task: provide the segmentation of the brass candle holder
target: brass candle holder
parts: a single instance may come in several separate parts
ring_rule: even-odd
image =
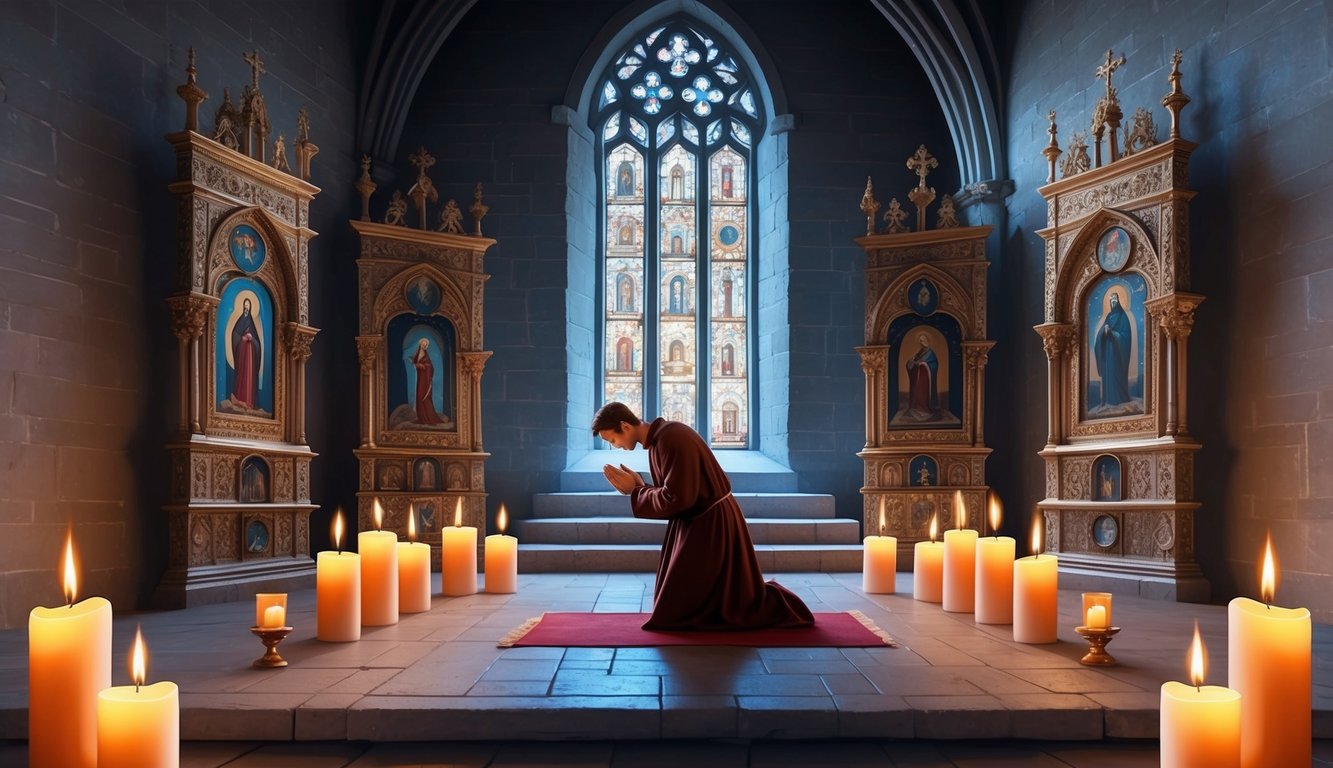
[[[1076,626],[1075,631],[1089,642],[1089,651],[1079,660],[1082,664],[1094,666],[1110,666],[1118,664],[1117,660],[1105,651],[1105,647],[1110,641],[1114,635],[1120,631],[1121,627],[1098,627]]]
[[[257,627],[251,627],[250,631],[258,636],[266,647],[266,652],[264,656],[254,662],[253,666],[259,668],[275,668],[288,666],[288,662],[277,652],[277,645],[293,630],[291,626],[275,627]]]

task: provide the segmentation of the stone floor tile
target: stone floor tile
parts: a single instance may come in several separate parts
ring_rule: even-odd
[[[1044,752],[1040,745],[1007,744],[1002,746],[987,744],[952,743],[940,745],[940,750],[953,766],[960,768],[1048,768],[1068,768],[1062,761]]]
[[[833,675],[859,674],[857,668],[840,655],[835,659],[819,659],[813,660],[791,659],[765,659],[765,665],[769,673],[777,675],[798,674]]]
[[[298,741],[346,740],[346,711],[361,698],[361,694],[316,694],[296,709],[294,719],[294,739]]]
[[[934,695],[930,696],[906,696],[905,701],[914,709],[914,734],[917,739],[981,739],[1008,738],[1011,730],[1011,713],[1004,709],[996,697],[981,695],[965,695],[943,696]]]
[[[226,763],[227,768],[273,768],[280,765],[284,768],[342,768],[362,755],[369,745],[346,742],[323,742],[306,744],[264,744]]]
[[[877,695],[881,693],[866,677],[858,672],[854,674],[821,674],[820,677],[824,683],[825,687],[831,695],[848,694],[853,695],[864,694]]]
[[[741,695],[737,697],[738,703],[738,736],[742,738],[759,739],[779,738],[784,739],[819,739],[836,738],[838,734],[837,712],[830,697],[820,698],[805,696],[767,695]]]
[[[661,678],[656,676],[612,675],[598,672],[570,671],[562,671],[556,673],[551,689],[551,696],[660,696],[662,687]]]
[[[899,641],[905,644],[907,648],[930,664],[937,666],[982,666],[983,662],[974,657],[951,646],[938,639],[928,638],[908,642],[899,636]]]
[[[1104,707],[1104,736],[1109,739],[1155,739],[1159,737],[1160,715],[1160,693],[1133,692],[1129,693],[1094,693],[1086,694],[1087,698]]]
[[[970,681],[971,673],[978,670],[973,667],[954,667],[914,666],[910,667],[867,667],[861,669],[861,673],[885,694],[901,696],[926,695],[955,695],[959,696],[976,695],[983,693],[981,689]]]
[[[817,740],[808,742],[782,743],[767,742],[751,746],[751,768],[779,768],[791,766],[838,766],[842,768],[880,768],[889,765],[888,756],[880,743],[850,743],[834,741]]]
[[[747,744],[696,742],[616,743],[611,763],[611,768],[679,768],[684,765],[693,768],[748,768],[750,748]]]
[[[615,649],[567,649],[559,647],[513,647],[502,650],[500,658],[507,660],[528,660],[539,659],[543,660],[554,659],[558,660],[569,657],[574,650],[604,650],[609,653]]]
[[[655,739],[660,737],[660,700],[656,697],[609,697],[587,696],[551,697],[445,697],[369,696],[362,699],[348,711],[348,738],[374,741],[427,740],[581,740],[602,738],[610,727],[619,739]]]
[[[728,695],[706,696],[678,696],[664,695],[661,699],[661,720],[662,738],[667,739],[689,738],[694,739],[733,738],[738,735],[738,705],[735,696]]]
[[[687,672],[663,677],[663,693],[669,695],[708,695],[731,694],[745,696],[770,696],[775,695],[825,697],[829,695],[818,675],[741,675],[730,677],[691,670]]]
[[[248,740],[285,741],[293,738],[294,710],[311,697],[310,693],[264,694],[232,693],[224,694],[200,694],[180,693],[180,736],[182,740]]]
[[[464,695],[485,673],[488,665],[473,661],[426,663],[419,663],[409,672],[400,673],[376,688],[373,693],[378,696],[401,696]]]
[[[1073,768],[1158,768],[1160,764],[1160,750],[1156,741],[1137,741],[1127,742],[1107,741],[1093,744],[1047,744],[1044,748],[1047,753]],[[979,761],[978,765],[990,765]]]
[[[1001,693],[997,697],[1002,705],[1013,712],[1011,736],[1015,738],[1041,740],[1099,740],[1104,738],[1104,710],[1099,704],[1084,696],[1073,694],[1039,693]]]
[[[580,661],[595,660],[604,660],[608,661],[612,660],[617,650],[613,648],[569,648],[564,651],[563,659],[567,661],[576,660]]]
[[[506,680],[502,681],[480,680],[467,691],[466,696],[505,696],[509,697],[520,696],[546,696],[550,694],[551,680]]]
[[[1018,669],[1011,672],[1014,676],[1032,683],[1052,692],[1086,694],[1120,692],[1142,692],[1144,689],[1117,679],[1112,675],[1098,670],[1083,668],[1085,669]]]
[[[383,685],[398,675],[403,673],[403,670],[392,668],[377,668],[357,671],[340,681],[323,689],[323,693],[350,693],[363,694],[368,693]]]
[[[835,695],[833,701],[838,713],[839,738],[913,738],[915,714],[902,697],[862,694]]]
[[[550,680],[554,677],[559,663],[557,659],[523,659],[513,660],[502,658],[493,663],[485,672],[482,679],[494,681],[505,680]]]
[[[611,672],[612,659],[608,658],[603,660],[589,659],[577,659],[573,660],[567,659],[561,661],[558,670],[597,670],[607,673]],[[657,663],[651,662],[628,662],[628,664],[641,664],[654,665]]]
[[[353,670],[342,668],[302,668],[289,666],[270,670],[262,670],[266,673],[243,690],[246,694],[273,693],[306,693],[325,690],[346,680],[354,674]]]
[[[262,746],[259,742],[235,741],[189,741],[181,743],[180,758],[180,768],[219,768]],[[7,760],[8,754],[0,748],[0,765],[11,765],[18,766],[27,764],[26,743],[23,750],[24,760],[11,762]]]
[[[374,744],[360,757],[350,764],[347,768],[485,768],[491,764],[499,745],[485,742],[460,742],[440,743],[429,742],[425,743],[388,743]]]

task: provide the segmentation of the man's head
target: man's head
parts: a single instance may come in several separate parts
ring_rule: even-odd
[[[1116,308],[1120,306],[1120,301],[1118,293],[1113,292],[1110,297],[1110,303],[1112,308]]]
[[[424,350],[428,348],[429,344],[429,339],[424,337],[419,340],[419,346],[418,344],[420,350]]]
[[[929,341],[928,337],[924,332],[917,337],[922,347],[929,347]]]
[[[243,299],[242,309],[243,307],[243,313],[247,314],[251,313],[251,301],[248,297]]]
[[[630,408],[623,403],[612,401],[603,406],[594,417],[591,429],[593,433],[617,448],[632,450],[639,442],[636,428],[642,423]]]

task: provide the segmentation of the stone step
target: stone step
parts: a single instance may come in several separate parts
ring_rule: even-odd
[[[798,488],[796,473],[758,451],[718,450],[713,453],[730,480],[734,493],[773,493],[796,492]],[[645,478],[649,476],[647,451],[594,450],[587,453],[561,472],[560,487],[563,492],[602,491],[608,490],[608,483],[601,470],[605,464],[622,464],[643,474]]]
[[[666,521],[597,516],[530,519],[518,523],[520,541],[532,544],[661,544]],[[747,522],[752,541],[757,544],[859,544],[860,527],[858,521],[846,519],[779,519],[749,518]]]
[[[835,519],[835,499],[827,494],[736,492],[734,495],[747,519],[770,518],[802,519]],[[630,501],[619,492],[600,490],[596,492],[573,492],[533,494],[533,518],[588,517],[630,518]],[[602,477],[603,489],[606,481]]]
[[[593,544],[574,546],[558,544],[536,544],[520,543],[518,550],[518,568],[521,573],[587,572],[650,573],[657,571],[660,555],[660,546],[656,544]],[[862,569],[862,546],[845,544],[796,545],[788,544],[756,544],[755,549],[761,570],[766,574],[781,572],[856,572]]]

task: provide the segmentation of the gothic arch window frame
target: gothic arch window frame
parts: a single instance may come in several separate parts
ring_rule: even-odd
[[[697,17],[679,13],[645,25],[615,51],[598,75],[588,114],[597,176],[596,347],[595,400],[599,404],[620,398],[643,415],[680,413],[716,448],[752,448],[757,409],[756,336],[757,295],[754,289],[758,253],[757,140],[763,136],[768,99],[750,75],[744,59]],[[628,321],[617,311],[611,277],[635,269],[637,320]],[[615,345],[629,327],[644,362],[630,377],[615,364]],[[613,234],[628,213],[638,215],[643,235],[631,250]],[[723,430],[723,402],[742,402],[740,429]],[[741,286],[724,309],[714,289],[723,278]],[[724,345],[739,351],[727,375],[713,365]],[[688,342],[684,365],[667,352],[679,348],[682,339]],[[724,165],[726,151],[740,161]],[[679,301],[672,291],[683,285]],[[693,412],[682,404],[694,399]],[[636,166],[626,175],[627,161]]]

